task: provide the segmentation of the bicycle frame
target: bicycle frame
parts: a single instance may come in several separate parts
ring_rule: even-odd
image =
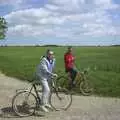
[[[33,83],[31,89],[30,87],[29,93],[27,97],[29,97],[29,95],[32,91],[34,89],[35,94],[37,101],[38,104],[41,104],[41,99],[38,93],[37,86],[36,88],[37,83]],[[52,78],[52,81],[50,86],[51,88],[51,93],[53,90],[59,99],[60,101],[61,99],[61,98],[58,93],[58,89],[56,85],[55,84],[55,78]]]
[[[36,94],[37,101],[40,105],[41,103],[41,99],[39,95],[35,84],[33,84],[32,88],[33,87]],[[31,87],[31,92],[32,90],[32,89]]]
[[[36,95],[35,95],[37,99],[38,104],[41,104],[41,99],[40,96],[39,97],[38,91],[36,85],[37,85],[37,83],[33,83],[31,88],[30,88],[29,93],[31,93],[34,88],[34,91]],[[51,85],[51,89],[54,89],[54,92],[55,92],[59,99],[61,98],[59,96],[57,91],[57,87],[56,86],[54,86],[55,85],[55,80],[54,79],[52,79],[52,85]],[[39,85],[39,84],[38,84]],[[54,84],[54,85],[53,84]],[[28,96],[29,96],[29,95]]]
[[[52,82],[51,90],[52,88],[59,99],[59,100],[63,100],[62,99],[59,95],[57,90],[58,90],[57,86],[55,84],[55,79],[53,77]]]
[[[85,71],[83,72],[78,72],[75,78],[75,80],[74,80],[76,85],[79,85],[82,81],[86,80],[85,77],[85,73],[86,75]]]
[[[41,104],[41,99],[38,93],[36,86],[37,85],[33,83],[31,88],[29,89],[31,90],[24,90],[29,92],[25,99],[27,99],[28,96],[29,98],[30,93],[32,93],[33,88],[35,93],[36,99],[38,104]],[[22,89],[21,91],[23,91]],[[34,94],[34,93],[33,92],[33,94]]]

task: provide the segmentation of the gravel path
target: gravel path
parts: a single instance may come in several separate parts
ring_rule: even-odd
[[[73,96],[73,102],[71,107],[66,111],[55,111],[47,113],[43,116],[43,113],[41,112],[35,116],[26,117],[22,118],[15,116],[11,108],[11,102],[12,98],[15,94],[16,89],[25,88],[27,88],[31,85],[27,83],[16,79],[5,76],[2,74],[0,74],[0,120],[6,120],[10,119],[15,120],[53,120],[120,120],[120,99],[114,98],[107,98],[91,96]]]

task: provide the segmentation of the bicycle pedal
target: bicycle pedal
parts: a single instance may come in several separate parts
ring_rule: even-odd
[[[55,109],[56,111],[60,111],[60,109]]]
[[[45,116],[45,112],[39,111],[35,111],[34,115],[37,116],[44,117]]]

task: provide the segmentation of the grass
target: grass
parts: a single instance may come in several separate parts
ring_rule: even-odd
[[[81,71],[86,68],[90,68],[90,80],[94,83],[95,89],[95,94],[103,96],[109,96],[120,97],[120,54],[119,56],[120,51],[120,47],[74,47],[74,53],[76,57],[76,62],[77,66]],[[39,62],[40,60],[40,56],[45,55],[45,50],[49,47],[0,47],[0,71],[9,76],[15,77],[20,79],[23,80],[31,80],[33,77],[33,73],[35,72],[36,66]],[[52,50],[55,51],[56,61],[56,72],[60,74],[60,71],[64,73],[64,66],[63,57],[66,50],[66,47],[52,47]]]

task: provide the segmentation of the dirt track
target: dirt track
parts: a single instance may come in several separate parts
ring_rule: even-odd
[[[87,97],[81,96],[73,96],[73,102],[71,107],[66,111],[57,111],[46,113],[45,116],[37,116],[39,115],[27,117],[21,118],[15,116],[11,109],[11,101],[14,94],[15,96],[15,91],[16,89],[25,88],[29,87],[29,84],[20,81],[16,79],[7,77],[2,74],[0,74],[0,120],[6,120],[10,119],[15,120],[37,120],[74,120],[120,120],[120,99],[114,98],[107,98],[91,96],[90,97],[86,96]]]

